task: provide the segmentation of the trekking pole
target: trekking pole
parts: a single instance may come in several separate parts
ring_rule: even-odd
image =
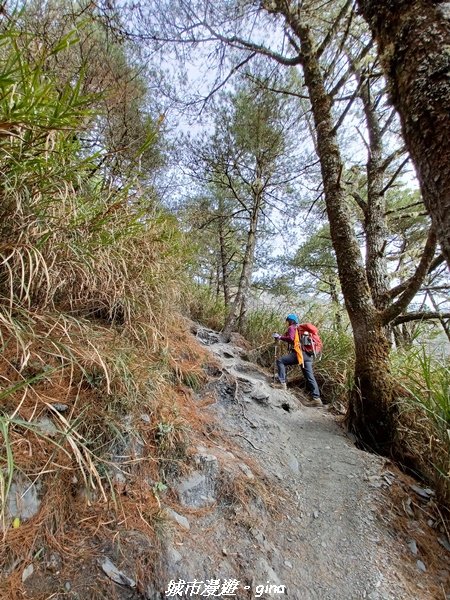
[[[277,363],[278,345],[279,341],[277,340],[276,339],[274,346],[274,366],[273,379],[273,383],[276,383],[277,377]]]

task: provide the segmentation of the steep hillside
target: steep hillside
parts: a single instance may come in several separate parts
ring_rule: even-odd
[[[153,421],[151,404],[142,403],[137,414],[126,418],[129,435],[110,462],[117,511],[97,493],[88,498],[81,485],[60,492],[69,508],[57,534],[36,544],[15,569],[16,597],[86,599],[91,598],[150,599],[185,596],[233,596],[239,598],[271,598],[283,595],[300,600],[442,598],[449,579],[447,542],[435,518],[431,491],[406,478],[386,460],[357,450],[328,410],[302,407],[300,394],[270,389],[268,374],[249,361],[237,338],[233,344],[222,344],[217,333],[193,325],[197,340],[213,355],[209,355],[186,336],[177,347],[179,384],[167,389],[168,397],[176,391],[178,398],[165,404],[167,413],[149,439]],[[145,464],[156,459],[147,452],[159,448],[164,481],[151,478]],[[36,527],[48,501],[48,490],[37,515],[28,522]],[[9,532],[10,543],[16,543],[22,527]],[[123,455],[134,457],[123,465]],[[168,414],[177,415],[178,420],[169,421]],[[193,351],[201,356],[196,362]]]

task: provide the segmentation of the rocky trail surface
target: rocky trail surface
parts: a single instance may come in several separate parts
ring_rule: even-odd
[[[211,441],[211,445],[197,447],[197,469],[176,484],[181,507],[179,512],[170,512],[176,526],[171,544],[167,550],[167,597],[200,597],[275,598],[285,596],[298,600],[350,600],[364,598],[375,600],[446,598],[443,582],[448,575],[445,551],[438,567],[431,573],[410,531],[403,536],[395,529],[386,490],[401,474],[384,459],[357,449],[331,413],[324,409],[305,407],[291,392],[270,388],[268,374],[245,359],[245,352],[236,345],[222,343],[215,332],[194,326],[197,339],[207,346],[216,358],[218,366],[215,376],[199,398],[209,395],[216,400],[208,407],[233,446]],[[422,527],[411,512],[411,529]]]
[[[251,362],[238,337],[228,344],[221,343],[218,333],[193,324],[190,331],[212,356],[203,364],[209,375],[207,384],[191,385],[189,407],[194,402],[193,418],[203,419],[197,444],[190,450],[189,466],[183,459],[162,486],[154,481],[142,482],[151,488],[160,505],[153,537],[140,530],[114,528],[106,539],[95,533],[86,539],[86,558],[71,562],[53,550],[27,564],[21,575],[26,598],[65,600],[160,600],[166,598],[289,598],[295,600],[418,600],[448,600],[450,546],[431,491],[404,475],[388,460],[359,450],[329,410],[304,406],[299,388],[284,390],[270,388],[270,374]],[[143,445],[130,433],[119,455],[139,455]],[[116,471],[125,478],[119,456]],[[106,524],[115,523],[104,511]],[[12,600],[0,590],[0,599]],[[146,413],[139,418],[150,421]]]

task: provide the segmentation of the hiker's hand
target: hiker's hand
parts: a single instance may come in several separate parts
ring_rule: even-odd
[[[272,334],[272,336],[275,340],[279,340],[281,336],[281,335],[277,333],[273,333],[275,334]]]

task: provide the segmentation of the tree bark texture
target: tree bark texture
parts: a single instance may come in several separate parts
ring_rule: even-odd
[[[291,14],[290,24],[301,42],[301,51],[305,83],[309,93],[317,136],[317,150],[319,154],[331,235],[337,260],[339,276],[347,310],[352,324],[355,346],[355,388],[351,398],[348,419],[349,427],[372,449],[388,453],[394,440],[392,391],[393,383],[389,369],[389,347],[380,315],[374,305],[360,250],[349,217],[346,193],[341,183],[343,166],[332,116],[332,101],[326,91],[320,64],[315,53],[311,31]]]
[[[222,332],[222,336],[225,341],[229,341],[232,330],[235,326],[243,307],[246,307],[247,297],[249,292],[254,262],[256,243],[256,235],[261,205],[261,194],[257,193],[255,198],[255,202],[250,215],[250,223],[248,232],[245,252],[242,265],[241,275],[239,280],[238,289],[227,318]]]
[[[450,98],[450,3],[433,0],[391,0],[384,2],[372,0],[358,0],[361,11],[367,21],[378,44],[380,56],[389,85],[390,97],[401,118],[404,138],[416,168],[424,201],[433,223],[443,253],[450,268],[450,120],[449,116]]]
[[[334,277],[330,277],[329,283],[330,289],[330,294],[334,312],[334,324],[336,331],[341,332],[343,331],[342,320],[341,308],[341,304],[337,288],[337,283]]]
[[[362,326],[358,327],[357,334],[354,329],[355,351],[355,380],[347,415],[346,419],[348,426],[368,448],[385,453],[393,452],[395,441],[395,429],[394,425],[395,405],[393,401],[393,380],[390,373],[389,362],[390,345],[385,332],[376,313],[372,313],[372,321],[369,316]]]
[[[222,275],[222,282],[224,298],[224,304],[227,309],[230,303],[230,298],[228,280],[228,264],[226,248],[226,243],[222,217],[221,217],[218,224],[219,228],[219,234],[220,256],[221,267]]]
[[[389,303],[389,281],[387,263],[385,252],[385,246],[388,235],[386,220],[386,204],[383,191],[384,185],[383,150],[382,135],[375,107],[372,101],[369,86],[369,80],[361,81],[362,77],[358,72],[357,75],[360,85],[359,94],[363,104],[369,139],[369,153],[367,165],[367,203],[365,207],[364,224],[366,239],[366,270],[369,284],[375,306],[378,310],[383,310]]]

